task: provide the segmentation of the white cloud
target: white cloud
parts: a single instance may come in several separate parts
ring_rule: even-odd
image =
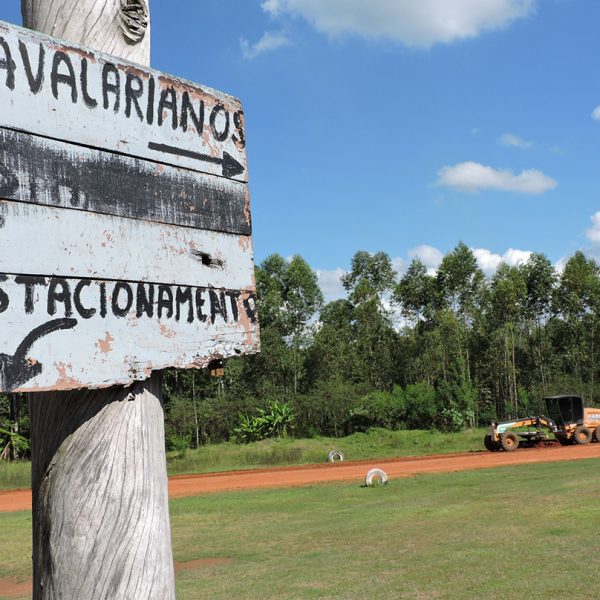
[[[591,116],[594,120],[599,121],[600,121],[600,105],[596,107],[591,114]]]
[[[482,271],[488,275],[492,275],[501,263],[505,263],[511,266],[517,266],[523,264],[528,260],[532,253],[531,251],[526,251],[510,248],[502,255],[492,252],[488,249],[478,248],[473,248],[472,250]]]
[[[586,237],[590,243],[584,250],[587,254],[597,260],[600,260],[600,211],[599,211],[590,216],[591,227],[585,230]]]
[[[279,0],[265,0],[262,4],[262,9],[274,15],[279,14],[281,8]]]
[[[265,32],[258,42],[252,44],[247,40],[243,38],[240,39],[240,45],[244,59],[253,59],[266,52],[272,51],[284,46],[287,46],[291,44],[290,40],[282,34],[267,32]]]
[[[316,272],[320,288],[324,295],[325,303],[347,297],[347,293],[340,280],[341,276],[348,272],[341,268],[330,270],[317,269]],[[392,266],[398,275],[402,275],[406,270],[407,264],[404,258],[401,257],[391,258]]]
[[[346,292],[340,280],[341,276],[345,274],[344,270],[340,268],[333,270],[317,270],[316,272],[320,288],[323,293],[324,297],[326,303],[342,298],[346,298]]]
[[[512,147],[516,147],[522,149],[527,149],[532,147],[534,143],[530,141],[525,140],[519,136],[511,133],[505,133],[499,138],[498,142],[502,145]]]
[[[517,266],[526,263],[532,255],[532,251],[525,251],[511,248],[505,252],[503,256],[503,261],[509,265],[513,266]]]
[[[473,252],[477,260],[479,267],[488,275],[494,272],[502,261],[502,257],[500,255],[493,253],[489,250],[485,249],[473,249]]]
[[[474,37],[485,31],[501,28],[518,19],[523,18],[533,13],[537,0],[265,0],[262,4],[263,9],[275,17],[284,13],[302,16],[318,30],[333,36],[352,34],[371,39],[383,38],[402,43],[408,46],[427,48],[437,43],[450,43],[457,40]]]
[[[391,259],[393,270],[399,275],[403,274],[406,270],[407,267],[406,262],[403,258],[399,257],[396,257]]]
[[[586,236],[595,247],[600,247],[600,211],[589,217],[592,222],[592,226],[586,230]]]
[[[533,252],[510,248],[502,255],[483,248],[471,248],[479,266],[486,275],[491,276],[502,262],[512,266],[524,264]],[[330,270],[316,270],[319,285],[324,295],[325,303],[348,297],[347,293],[340,280],[341,276],[348,272],[341,268]],[[428,273],[435,276],[444,255],[442,251],[430,245],[424,244],[410,249],[407,254],[411,259],[419,258],[427,268]],[[406,271],[408,261],[401,257],[392,258],[392,265],[400,278]],[[385,307],[393,311],[397,310],[391,303],[390,299],[387,295],[384,299]],[[598,229],[598,238],[600,241],[600,212],[594,215]],[[394,316],[395,321],[400,318],[399,314]],[[560,261],[556,264],[557,269],[561,266]]]
[[[564,271],[566,264],[568,261],[569,257],[567,256],[562,256],[554,265],[554,267],[558,274],[562,274]]]
[[[435,274],[444,256],[440,250],[430,245],[420,245],[409,250],[409,255],[412,259],[416,258],[420,259],[427,268],[430,275]]]
[[[557,182],[540,171],[533,169],[525,170],[516,176],[509,170],[497,169],[474,162],[464,162],[453,166],[445,166],[438,172],[439,178],[436,184],[470,192],[477,192],[483,190],[498,190],[530,194],[540,194],[557,187]]]
[[[516,266],[525,263],[533,252],[510,248],[503,255],[491,252],[491,250],[483,248],[471,248],[479,266],[483,270],[486,275],[492,275],[502,262],[512,266]],[[442,251],[430,245],[421,245],[409,250],[409,256],[412,258],[419,258],[428,268],[428,274],[435,275],[444,255]]]

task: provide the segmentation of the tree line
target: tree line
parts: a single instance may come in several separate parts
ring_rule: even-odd
[[[164,380],[167,445],[177,449],[230,440],[246,441],[292,434],[298,437],[341,436],[375,427],[435,429],[451,431],[513,417],[542,413],[542,397],[566,392],[582,394],[591,406],[599,395],[597,354],[600,347],[600,268],[594,259],[576,251],[559,272],[543,254],[532,254],[525,263],[514,266],[502,263],[489,278],[481,270],[471,249],[459,242],[433,273],[416,257],[402,275],[397,274],[387,253],[356,252],[349,271],[340,278],[347,296],[325,304],[316,273],[300,255],[287,260],[275,253],[255,267],[262,353],[226,360],[223,377],[213,378],[205,371],[165,371]],[[0,397],[0,453],[13,438],[13,455],[26,452],[28,433],[27,409],[23,402]]]

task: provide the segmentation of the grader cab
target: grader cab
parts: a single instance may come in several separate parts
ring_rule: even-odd
[[[553,440],[548,434],[553,434],[555,439],[562,445],[573,444],[586,444],[592,441],[600,442],[600,408],[585,408],[583,398],[576,395],[563,395],[544,398],[547,415],[531,416],[511,421],[499,422],[493,422],[488,433],[484,439],[484,445],[488,450],[493,451],[503,449],[509,451],[515,450],[521,445],[536,445]]]

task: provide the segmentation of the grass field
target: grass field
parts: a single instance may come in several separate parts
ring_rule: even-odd
[[[467,600],[505,596],[517,599],[597,598],[600,563],[600,460],[595,459],[566,463],[541,464],[393,480],[386,487],[362,488],[360,482],[283,490],[228,493],[176,500],[171,503],[174,556],[178,564],[197,561],[177,573],[178,600],[219,599],[417,599],[442,598]],[[30,514],[1,514],[0,576],[28,577],[30,567]]]
[[[168,458],[168,475],[303,464],[324,462],[332,449],[343,450],[346,460],[374,459],[400,456],[483,450],[484,429],[447,434],[435,431],[392,431],[376,429],[366,433],[357,433],[344,438],[319,438],[295,440],[291,438],[258,442],[245,445],[230,443],[207,446],[188,451],[182,456],[170,452]],[[0,490],[30,486],[30,464],[26,462],[10,463],[0,462]]]

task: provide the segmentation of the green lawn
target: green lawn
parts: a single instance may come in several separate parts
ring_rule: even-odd
[[[435,431],[391,431],[375,428],[367,433],[357,433],[344,438],[281,439],[269,440],[243,445],[232,443],[205,446],[186,452],[183,456],[172,453],[168,453],[168,469],[169,475],[304,464],[325,462],[331,450],[343,450],[346,460],[374,459],[400,456],[483,450],[484,429],[452,433],[443,433]],[[30,486],[30,462],[7,463],[0,460],[0,489],[11,489]]]
[[[180,570],[177,575],[178,599],[287,599],[310,598],[352,599],[443,598],[468,600],[506,596],[517,599],[597,598],[600,564],[600,462],[599,458],[568,463],[542,464],[392,480],[387,487],[361,488],[360,482],[282,490],[227,493],[177,500],[171,503],[174,555],[177,563],[217,558],[226,560],[196,564],[195,568]],[[30,563],[30,516],[26,513],[0,515],[3,534],[0,538],[0,576],[27,576]]]

